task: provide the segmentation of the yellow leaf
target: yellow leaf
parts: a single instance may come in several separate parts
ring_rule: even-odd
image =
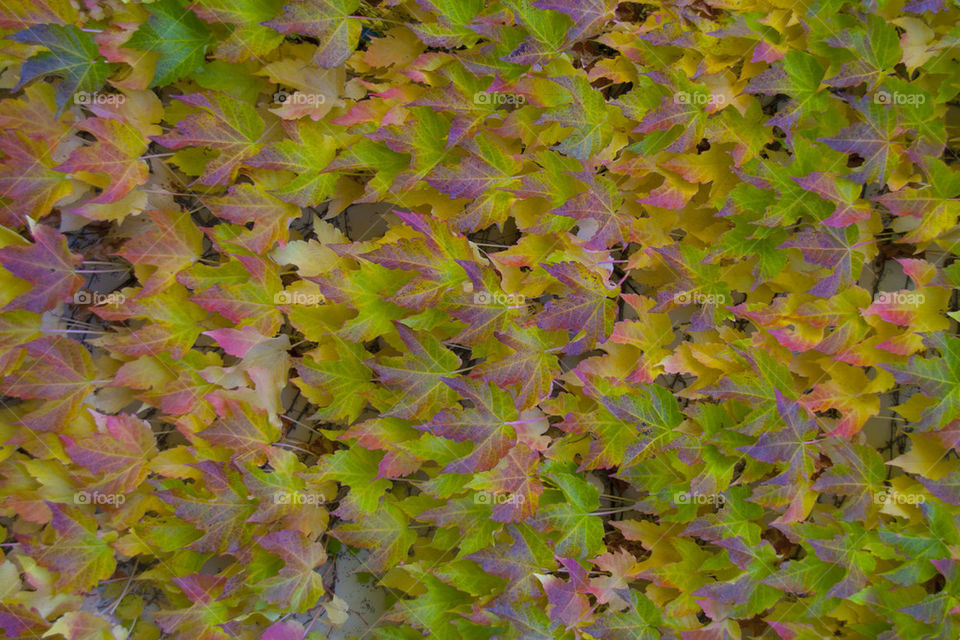
[[[920,475],[933,480],[937,480],[960,468],[960,461],[945,459],[946,454],[951,450],[940,442],[935,434],[917,433],[912,433],[907,435],[912,443],[911,450],[886,463],[900,468],[907,472]]]

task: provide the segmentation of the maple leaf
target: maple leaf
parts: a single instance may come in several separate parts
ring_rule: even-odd
[[[553,382],[559,370],[559,357],[550,352],[555,343],[550,333],[542,331],[534,327],[519,327],[510,333],[493,332],[496,339],[511,350],[510,354],[504,357],[490,358],[473,368],[469,376],[488,380],[500,386],[516,385],[518,390],[516,400],[517,408],[521,410],[532,407],[548,397],[553,387]]]
[[[537,594],[538,584],[535,574],[555,570],[557,566],[551,551],[536,531],[523,524],[510,524],[507,529],[511,543],[501,541],[465,556],[481,565],[487,573],[506,579],[509,585],[506,595],[514,599],[531,598]]]
[[[250,456],[260,457],[267,446],[280,439],[280,429],[268,421],[267,412],[224,395],[211,394],[205,398],[215,407],[218,418],[210,426],[199,432],[199,436],[211,444],[223,446],[230,450],[238,461]]]
[[[864,256],[862,252],[854,250],[849,235],[842,230],[824,229],[799,232],[789,240],[780,245],[781,248],[798,248],[807,262],[819,265],[829,270],[830,275],[818,281],[809,291],[812,295],[823,296],[833,296],[840,290],[853,285],[864,261]]]
[[[360,21],[351,18],[351,14],[359,8],[361,0],[309,0],[285,5],[282,15],[263,24],[283,34],[303,34],[315,37],[320,41],[313,57],[316,63],[323,68],[333,68],[343,64],[350,56],[357,45],[361,30]]]
[[[262,145],[262,137],[265,131],[265,124],[262,118],[251,105],[225,93],[219,92],[176,96],[181,103],[203,110],[198,114],[191,114],[179,121],[175,130],[165,135],[150,137],[156,142],[172,149],[181,149],[187,147],[207,147],[218,152],[217,156],[207,163],[203,175],[195,182],[207,186],[227,184],[233,182],[242,163],[258,153]]]
[[[834,564],[847,570],[841,580],[832,585],[826,596],[833,597],[845,598],[859,591],[865,586],[867,566],[872,566],[875,561],[871,555],[860,550],[854,543],[858,532],[849,530],[841,534],[837,534],[828,539],[818,539],[812,538],[807,541],[817,558],[824,562]]]
[[[43,24],[55,24],[60,25],[67,24],[77,18],[77,9],[65,1],[49,0],[45,2],[36,2],[25,0],[19,0],[8,3],[4,9],[4,15],[0,16],[0,26],[7,29],[16,29]]]
[[[326,276],[307,278],[316,283],[325,298],[333,302],[343,304],[357,312],[356,316],[345,321],[338,333],[344,339],[350,341],[371,340],[378,336],[391,332],[394,322],[408,315],[409,311],[388,300],[384,292],[398,290],[408,279],[397,271],[393,271],[368,262],[362,263],[359,270],[347,272],[338,269]]]
[[[250,58],[265,56],[275,49],[283,40],[283,36],[261,24],[275,16],[276,10],[275,5],[259,3],[255,0],[198,0],[189,6],[202,20],[212,24],[230,24],[233,28],[228,38],[217,45],[217,57],[229,62],[240,62]]]
[[[622,244],[631,236],[632,223],[628,215],[619,213],[624,199],[612,181],[601,177],[589,176],[582,179],[590,186],[587,191],[554,210],[557,215],[567,216],[579,220],[593,220],[597,226],[596,230],[583,246],[591,250],[599,250]]]
[[[874,181],[886,183],[888,174],[892,171],[899,160],[897,154],[899,147],[893,140],[901,131],[892,112],[864,97],[854,104],[854,108],[863,116],[864,120],[848,126],[833,136],[819,139],[825,144],[836,151],[851,154],[856,154],[863,158],[863,164],[861,169],[849,175],[849,179],[862,184]]]
[[[829,468],[817,479],[812,488],[817,491],[847,496],[849,501],[844,504],[843,519],[853,521],[863,521],[867,516],[871,505],[876,503],[877,487],[885,480],[886,470],[881,457],[874,449],[854,444],[841,444],[828,450],[827,454],[833,462],[833,466]]]
[[[36,314],[20,310],[7,312],[0,314],[0,370],[11,370],[16,364],[16,359],[21,354],[17,348],[34,340],[42,335],[38,328]]]
[[[828,41],[831,46],[849,48],[856,52],[857,57],[854,61],[845,63],[841,66],[837,75],[825,82],[840,87],[850,87],[866,82],[868,86],[875,86],[901,59],[899,37],[894,27],[878,15],[867,15],[864,23],[858,24],[858,28],[845,31]]]
[[[906,187],[877,196],[873,200],[881,204],[896,216],[916,219],[920,222],[903,237],[902,242],[921,244],[933,240],[955,227],[960,210],[960,202],[956,199],[960,192],[960,176],[937,158],[924,158],[928,177],[927,184],[917,189]]]
[[[926,336],[924,345],[940,351],[940,357],[922,358],[916,355],[912,357],[909,365],[880,364],[882,368],[891,372],[898,383],[917,385],[923,394],[933,400],[932,404],[925,409],[920,419],[914,423],[914,428],[921,431],[937,430],[946,428],[956,423],[960,414],[960,339],[941,332]]]
[[[40,407],[22,418],[23,422],[32,429],[40,431],[51,431],[73,419],[84,400],[95,388],[95,374],[91,357],[85,348],[77,342],[59,336],[38,338],[24,347],[29,361],[4,379],[4,393],[19,398],[44,400]]]
[[[556,148],[561,152],[582,161],[586,160],[603,148],[610,138],[613,127],[607,122],[610,112],[601,94],[592,90],[588,81],[582,73],[571,76],[562,76],[552,80],[565,89],[570,97],[569,103],[561,107],[548,109],[535,124],[541,124],[547,122],[555,122],[564,127],[572,128],[573,132],[563,137]]]
[[[568,629],[579,625],[589,613],[591,609],[589,601],[583,592],[587,590],[586,571],[574,560],[561,557],[560,562],[567,570],[571,578],[568,582],[551,575],[542,575],[538,576],[549,601],[551,619],[558,621]]]
[[[97,536],[97,521],[93,518],[48,501],[47,505],[52,515],[50,525],[59,536],[55,544],[51,545],[38,546],[24,539],[20,540],[26,552],[36,557],[38,563],[59,574],[53,586],[57,588],[83,592],[112,575],[116,567],[114,553],[107,541]]]
[[[570,640],[575,637],[571,630],[565,633],[561,623],[550,619],[540,604],[505,601],[498,601],[497,604],[490,604],[487,609],[493,619],[492,624],[506,620],[511,624],[512,630],[525,639],[536,640],[549,640],[557,638],[564,640]]]
[[[588,412],[568,412],[557,426],[570,433],[585,433],[591,436],[590,449],[583,462],[583,469],[611,468],[621,465],[625,460],[627,448],[636,442],[642,431],[639,425],[630,420],[622,419],[623,413],[618,411],[618,416],[600,407]]]
[[[73,611],[63,614],[47,632],[53,634],[60,634],[68,640],[106,640],[113,636],[117,629],[112,623],[103,617],[82,611]]]
[[[466,603],[471,599],[465,593],[443,582],[434,576],[426,573],[418,577],[419,581],[425,588],[425,592],[412,599],[401,600],[398,604],[398,611],[391,618],[434,633],[436,629],[451,625],[460,616],[450,611]],[[478,625],[477,630],[482,629]]]
[[[475,446],[470,456],[447,465],[445,472],[463,473],[489,470],[496,465],[516,442],[516,434],[510,423],[519,417],[513,399],[508,393],[490,384],[459,378],[443,378],[443,382],[462,397],[471,401],[472,408],[459,410],[445,409],[436,414],[427,422],[415,427],[460,442],[471,442]]]
[[[140,319],[148,321],[134,330],[123,330],[90,340],[91,344],[107,348],[129,356],[140,357],[168,352],[174,357],[183,357],[196,342],[202,331],[202,321],[209,317],[209,313],[189,300],[187,290],[175,283],[168,288],[152,296],[136,298],[124,298],[122,304],[93,308],[94,313],[100,317],[114,322]]]
[[[424,178],[427,183],[454,199],[470,199],[458,223],[459,230],[466,232],[471,232],[486,228],[494,224],[501,227],[509,212],[509,207],[516,199],[507,192],[517,181],[514,176],[521,164],[514,157],[491,149],[489,155],[493,156],[490,161],[477,156],[467,156],[454,168],[439,166]]]
[[[683,420],[676,397],[667,389],[658,385],[652,384],[642,387],[642,392],[615,396],[602,395],[599,400],[604,407],[621,421],[631,425],[625,430],[632,435],[637,428],[643,436],[633,439],[624,456],[625,461],[618,472],[618,476],[629,477],[634,469],[643,460],[654,456],[668,446],[670,442],[678,436],[677,428]],[[626,443],[622,440],[624,428],[622,424],[618,426],[607,426],[601,438],[602,447],[591,444],[590,455],[595,465],[607,455],[607,447],[618,453],[619,447]]]
[[[174,577],[170,580],[182,593],[178,601],[186,600],[189,604],[183,608],[172,610],[160,610],[155,614],[158,625],[168,633],[176,633],[175,640],[185,640],[189,637],[199,640],[226,640],[231,636],[220,627],[230,620],[228,605],[230,595],[237,585],[225,576],[200,573]]]
[[[362,570],[381,572],[406,558],[409,549],[417,537],[415,532],[408,528],[410,520],[395,502],[386,501],[371,515],[363,517],[360,521],[341,524],[331,531],[330,535],[344,543],[357,547],[371,550],[370,556],[365,560]]]
[[[565,329],[572,332],[574,337],[583,336],[566,344],[565,350],[572,355],[583,353],[606,339],[612,331],[616,313],[616,305],[610,290],[600,277],[579,263],[563,262],[553,265],[543,265],[544,270],[569,288],[571,292],[558,300],[553,300],[547,303],[543,312],[537,316],[536,324],[539,328],[548,330]]]
[[[482,268],[474,262],[465,260],[455,260],[467,274],[470,282],[461,284],[461,292],[457,292],[455,303],[449,314],[468,325],[451,340],[459,344],[473,345],[481,344],[495,333],[505,331],[512,325],[511,320],[527,307],[526,299],[521,295],[513,293],[507,294],[502,292],[499,280],[492,270]]]
[[[375,451],[369,451],[361,447],[352,447],[324,457],[319,470],[319,480],[335,479],[351,489],[337,513],[354,519],[356,513],[370,514],[376,511],[381,498],[386,491],[392,486],[389,480],[378,478],[378,465],[383,455]]]
[[[31,290],[8,303],[3,309],[23,309],[34,312],[48,311],[71,298],[83,283],[83,278],[74,271],[82,261],[82,257],[70,252],[65,237],[49,226],[35,225],[32,231],[34,243],[25,245],[17,244],[0,248],[0,259],[4,268],[17,277],[27,281],[34,286]]]
[[[295,365],[300,377],[292,380],[309,400],[319,407],[316,416],[323,419],[351,423],[356,421],[368,403],[367,394],[377,391],[377,387],[372,381],[372,370],[363,363],[369,354],[361,345],[334,338],[334,350],[337,357],[329,360],[317,361],[306,357]]]
[[[554,543],[555,554],[570,558],[587,558],[596,556],[604,550],[602,521],[592,513],[600,507],[599,492],[593,485],[571,473],[560,471],[545,474],[560,489],[551,491],[559,498],[562,494],[562,500],[543,505],[537,518],[550,525],[559,535]]]
[[[574,25],[567,33],[567,41],[574,42],[592,36],[597,27],[605,21],[613,18],[617,3],[612,0],[579,0],[575,2],[563,2],[556,0],[538,0],[532,5],[540,9],[559,11],[571,17],[574,21]]]
[[[265,450],[269,469],[262,468],[253,461],[243,463],[243,481],[248,490],[248,495],[256,501],[256,511],[245,522],[283,525],[302,532],[314,531],[318,520],[321,527],[326,527],[327,514],[325,506],[313,498],[308,504],[298,504],[299,496],[306,496],[311,491],[317,492],[311,495],[334,498],[336,489],[309,482],[306,475],[306,466],[300,462],[295,453],[275,446]]]
[[[836,207],[830,217],[822,221],[825,226],[842,227],[861,221],[869,220],[872,214],[871,210],[867,204],[858,201],[862,186],[838,176],[829,176],[821,172],[816,172],[806,176],[793,178],[801,187],[832,203],[836,203]]]
[[[665,150],[676,152],[686,152],[702,137],[705,115],[704,111],[698,100],[679,101],[673,96],[663,96],[659,105],[645,114],[634,130],[636,133],[651,134],[662,131],[667,132],[664,136],[674,141]]]
[[[244,535],[238,533],[243,530],[242,524],[255,510],[242,483],[239,473],[232,467],[208,461],[201,461],[192,465],[203,473],[205,483],[202,489],[178,481],[157,492],[159,498],[173,507],[177,517],[202,532],[201,536],[190,544],[189,548],[202,553],[235,552],[245,545]]]
[[[611,609],[622,609],[627,604],[616,593],[628,590],[628,581],[639,576],[641,570],[636,558],[622,547],[616,551],[603,554],[594,559],[593,563],[604,572],[610,572],[610,577],[602,576],[592,579],[588,591],[597,597],[598,604],[611,604]]]
[[[97,478],[95,488],[103,494],[127,493],[136,488],[147,477],[147,463],[157,452],[155,438],[149,424],[128,414],[113,416],[93,413],[100,432],[80,439],[61,435],[72,461],[85,468]]]
[[[0,151],[4,156],[0,166],[0,195],[4,200],[0,214],[0,223],[12,227],[20,227],[30,217],[37,220],[47,215],[60,200],[73,193],[73,188],[66,175],[52,168],[57,164],[51,159],[49,146],[44,142],[30,138],[18,131],[0,133]]]
[[[282,529],[257,538],[258,545],[282,559],[284,564],[276,576],[269,577],[256,584],[263,598],[277,605],[288,606],[295,611],[304,611],[313,607],[325,591],[320,574],[315,572],[314,568],[324,563],[327,556],[322,546],[310,543],[301,532]]]
[[[375,176],[367,183],[365,197],[369,199],[378,199],[389,191],[398,175],[410,166],[410,155],[402,152],[397,152],[384,143],[364,138],[355,144],[350,146],[338,155],[336,159],[325,168],[324,172],[350,172],[370,170],[375,172]]]
[[[0,613],[0,627],[7,635],[18,637],[25,633],[32,633],[39,636],[50,627],[50,623],[41,617],[35,608],[30,609],[24,606],[13,603],[12,606],[7,606],[6,611]]]
[[[152,357],[143,357],[121,366],[116,373],[114,383],[134,390],[136,397],[150,405],[159,408],[165,413],[176,416],[192,413],[207,424],[215,418],[215,412],[212,406],[201,398],[217,389],[217,385],[207,382],[199,373],[204,367],[223,363],[216,354],[203,355],[194,350],[189,350],[180,359],[174,359],[170,354],[162,353]]]
[[[461,536],[457,543],[461,553],[467,555],[493,544],[497,532],[501,530],[503,525],[491,519],[491,505],[472,496],[460,498],[450,498],[438,507],[425,510],[417,515],[417,519],[447,528],[456,528]]]
[[[301,215],[300,207],[285,202],[271,195],[258,186],[247,184],[232,185],[225,196],[210,198],[206,202],[212,214],[238,225],[253,223],[252,233],[242,244],[255,253],[263,253],[275,245],[285,246],[289,236],[288,225],[295,218]]]
[[[145,277],[141,280],[143,284],[138,296],[142,298],[156,293],[173,282],[179,272],[195,262],[202,254],[202,235],[191,222],[189,214],[181,212],[164,210],[150,210],[148,214],[153,223],[153,228],[142,234],[129,239],[118,254],[137,266],[143,265],[155,268],[141,270]]]
[[[82,177],[93,176],[88,181],[104,189],[89,203],[109,203],[118,201],[137,186],[145,183],[148,178],[148,166],[139,157],[147,148],[147,141],[140,132],[127,123],[112,118],[91,118],[74,125],[79,129],[97,137],[97,143],[76,149],[65,162],[58,165],[56,170]],[[99,185],[95,175],[107,175],[107,182]]]
[[[819,88],[825,76],[825,69],[816,57],[805,51],[791,49],[785,55],[782,62],[771,67],[751,80],[746,89],[747,92],[769,95],[783,94],[790,97],[789,101],[777,111],[776,115],[766,122],[766,126],[777,126],[787,132],[787,142],[791,143],[795,124],[804,116],[819,111],[824,105],[824,98]]]
[[[775,390],[778,413],[788,428],[761,434],[755,444],[737,449],[756,459],[767,463],[788,462],[785,473],[792,478],[808,478],[812,470],[811,450],[816,440],[806,439],[810,432],[817,429],[816,421],[806,415],[806,410],[798,402],[789,400],[782,395],[779,390]]]
[[[608,612],[598,620],[595,626],[587,627],[587,631],[598,637],[608,638],[612,640],[657,640],[660,636],[658,629],[663,624],[660,610],[649,598],[633,589],[629,589],[629,608],[625,611],[618,611]]]
[[[277,622],[266,629],[261,637],[261,640],[304,640],[305,636],[305,629],[301,623],[294,621],[288,621],[284,622]]]
[[[380,381],[389,386],[398,387],[394,406],[384,415],[410,419],[420,415],[433,415],[442,407],[449,406],[455,396],[452,390],[444,380],[456,373],[460,362],[454,353],[444,348],[436,338],[426,333],[417,334],[400,322],[394,322],[394,327],[409,352],[403,356],[369,360],[364,363],[376,373]]]
[[[500,500],[493,506],[491,519],[498,522],[519,522],[533,517],[538,508],[540,497],[544,490],[544,486],[538,476],[540,461],[539,453],[521,442],[509,450],[502,460],[490,471],[478,474],[469,486],[482,486],[495,496],[506,495],[507,500]]]
[[[838,374],[827,381],[815,384],[811,392],[800,398],[801,404],[812,412],[825,411],[832,408],[841,412],[842,418],[834,431],[829,434],[844,437],[849,437],[860,431],[868,419],[878,414],[880,410],[880,399],[873,391],[870,383],[860,369],[842,367],[837,367]]]
[[[53,141],[52,145],[43,148],[50,152],[59,147],[61,142],[68,138],[70,127],[74,119],[72,110],[56,116],[55,88],[49,83],[34,83],[25,87],[22,99],[6,99],[0,103],[0,125],[6,129],[19,130],[29,137],[40,140]]]
[[[149,17],[126,42],[125,47],[158,54],[155,68],[150,83],[150,87],[164,86],[192,73],[203,65],[206,48],[214,41],[206,26],[186,5],[182,0],[159,0],[148,6]]]
[[[511,0],[506,4],[514,13],[514,19],[529,35],[514,48],[508,49],[509,53],[501,58],[515,64],[524,65],[533,65],[536,69],[548,63],[554,52],[561,48],[566,38],[566,32],[572,22],[569,17],[556,12],[538,9],[530,2]]]
[[[411,239],[403,239],[389,245],[385,245],[363,255],[360,257],[390,269],[397,269],[415,271],[425,278],[432,280],[438,279],[441,275],[436,253],[443,251],[436,243],[429,238],[413,238]]]
[[[336,155],[336,149],[325,128],[308,122],[299,121],[294,125],[284,124],[285,129],[290,133],[290,139],[284,139],[263,147],[258,154],[246,160],[250,166],[293,173],[291,180],[270,191],[282,200],[302,207],[315,206],[333,194],[338,177],[335,173],[323,173],[324,169],[329,165]]]
[[[258,256],[237,256],[246,272],[246,278],[220,285],[216,284],[207,288],[193,296],[192,300],[205,309],[216,312],[242,327],[247,326],[255,327],[262,335],[274,335],[283,323],[283,317],[278,305],[277,295],[282,289],[277,265]]]
[[[97,44],[90,34],[73,25],[39,24],[9,36],[16,42],[41,46],[48,49],[29,58],[22,67],[20,78],[14,92],[38,77],[49,74],[60,75],[62,79],[56,90],[57,115],[59,116],[77,91],[94,92],[103,85],[111,68],[100,55]]]

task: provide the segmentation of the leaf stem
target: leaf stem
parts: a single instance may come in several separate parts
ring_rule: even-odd
[[[623,507],[606,511],[598,511],[592,512],[586,515],[597,516],[602,516],[611,515],[628,511],[635,510],[635,508],[641,504],[639,502],[635,502],[628,506]]]
[[[62,329],[45,329],[41,328],[40,331],[47,333],[79,334],[91,334],[106,335],[110,332],[103,331],[89,330],[84,330],[76,329],[78,330]]]

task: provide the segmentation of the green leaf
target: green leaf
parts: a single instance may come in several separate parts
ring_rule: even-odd
[[[315,62],[323,68],[333,68],[343,64],[355,50],[361,31],[361,22],[349,16],[360,7],[360,0],[307,0],[286,5],[282,14],[278,17],[263,24],[285,34],[302,34],[312,36],[321,41],[314,55]]]
[[[383,415],[412,419],[432,415],[454,401],[455,395],[443,378],[455,375],[460,362],[454,353],[443,347],[437,339],[429,334],[415,333],[404,324],[395,321],[396,330],[408,351],[407,355],[368,361],[368,365],[376,372],[382,382],[396,389],[396,404]]]
[[[9,37],[17,42],[43,46],[48,50],[38,53],[27,60],[23,66],[19,83],[14,88],[14,92],[39,76],[50,74],[61,76],[62,80],[56,89],[57,117],[61,114],[77,91],[93,93],[102,87],[111,69],[100,55],[98,47],[91,35],[72,25],[34,25]]]
[[[555,482],[562,493],[562,501],[543,506],[541,512],[543,521],[550,524],[558,533],[554,546],[557,555],[562,557],[584,559],[596,556],[604,551],[603,534],[603,524],[600,518],[592,513],[600,507],[599,490],[586,481],[570,473],[560,471],[545,474]]]
[[[363,564],[361,570],[368,570],[374,572],[382,572],[404,560],[410,547],[416,539],[416,533],[409,528],[410,520],[394,501],[386,501],[370,515],[362,517],[359,521],[342,524],[329,532],[334,538],[352,546],[371,550],[371,555]]]
[[[319,480],[334,479],[351,488],[341,507],[346,512],[352,513],[355,509],[364,514],[371,514],[377,510],[379,501],[391,484],[389,480],[378,478],[378,465],[383,456],[382,452],[372,451],[359,447],[352,447],[323,458],[319,471]]]
[[[150,16],[147,22],[138,29],[125,44],[126,47],[159,54],[150,88],[167,85],[199,69],[204,63],[206,48],[214,42],[208,26],[193,13],[182,0],[159,0],[146,6]]]

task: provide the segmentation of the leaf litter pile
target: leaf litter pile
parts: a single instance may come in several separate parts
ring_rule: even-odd
[[[503,640],[960,639],[960,163],[960,6],[953,0],[304,0],[3,0],[0,20],[0,637],[64,640]]]

